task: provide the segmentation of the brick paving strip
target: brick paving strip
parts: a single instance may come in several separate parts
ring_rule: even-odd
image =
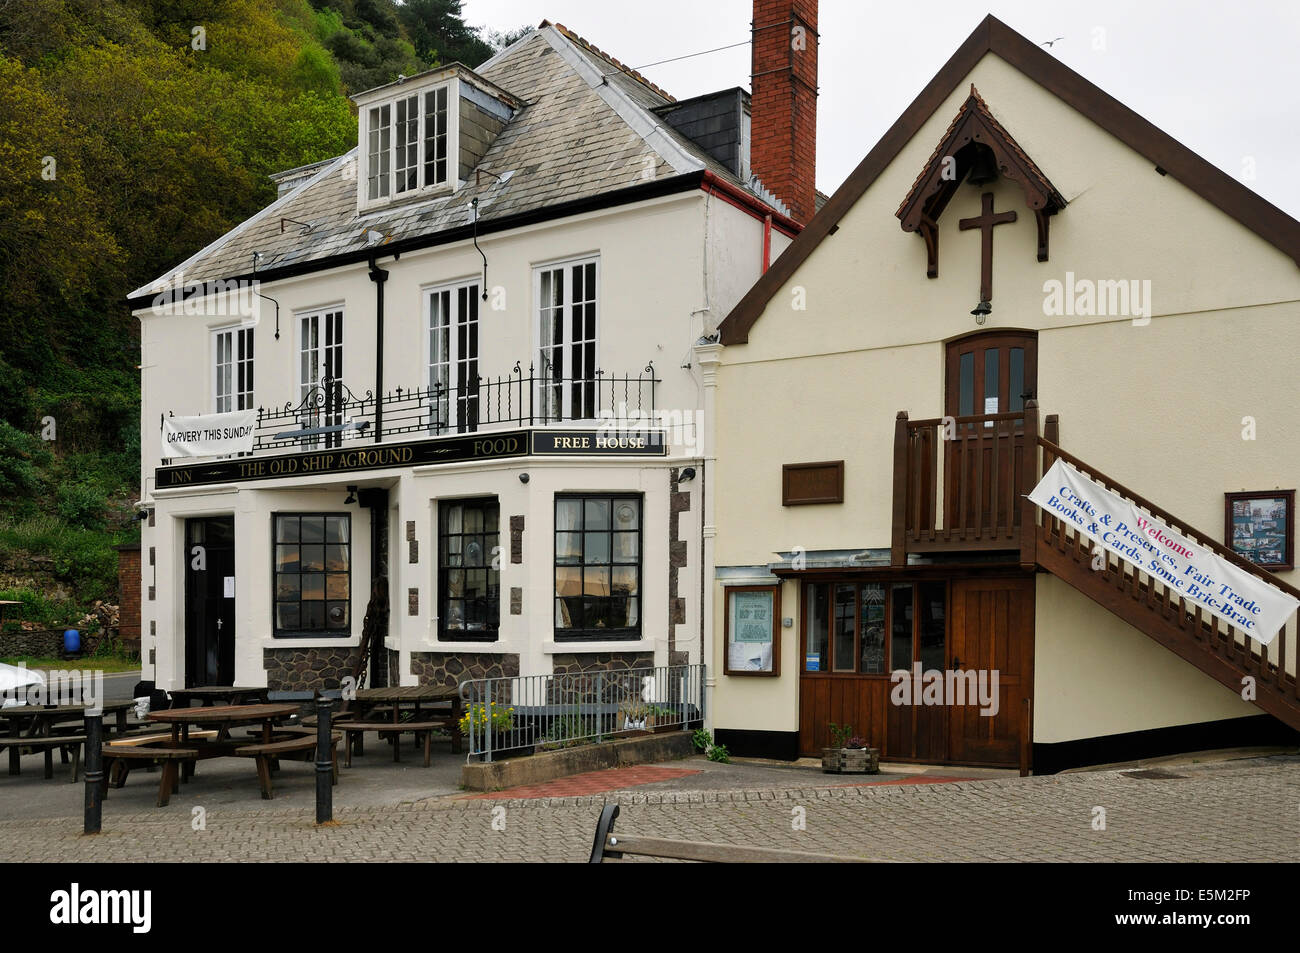
[[[338,826],[315,829],[309,810],[208,811],[206,830],[194,832],[186,814],[115,814],[106,810],[102,835],[82,837],[79,818],[0,820],[0,860],[14,862],[67,861],[584,861],[601,806],[609,800],[624,805],[618,828],[626,833],[847,854],[899,861],[1273,861],[1297,856],[1279,845],[1300,845],[1300,758],[1293,756],[1179,768],[1180,779],[1136,779],[1115,771],[935,784],[822,787],[753,791],[636,792],[594,796],[523,799],[436,798],[392,807],[338,809]],[[1094,807],[1106,808],[1106,831],[1093,830]],[[806,830],[792,829],[797,807],[803,809]]]
[[[699,769],[666,768],[658,766],[644,765],[588,772],[534,785],[522,785],[495,792],[468,795],[468,799],[485,800],[504,800],[595,795],[673,780],[702,773]],[[869,785],[935,784],[974,780],[966,777],[952,777],[929,775],[917,775],[902,777],[888,777],[877,775],[847,783],[827,784],[827,788],[855,787]]]
[[[533,785],[522,785],[495,792],[471,795],[470,799],[490,799],[494,800],[593,795],[643,785],[667,781],[701,773],[699,769],[668,768],[649,765],[643,765],[588,772]]]

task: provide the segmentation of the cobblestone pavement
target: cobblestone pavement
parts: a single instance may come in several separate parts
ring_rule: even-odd
[[[500,802],[452,797],[381,807],[347,807],[336,810],[337,826],[315,829],[309,810],[208,811],[205,831],[192,831],[189,816],[177,813],[105,814],[103,834],[83,838],[78,818],[0,819],[0,861],[251,861],[308,860],[381,861],[584,861],[588,855],[596,820],[607,799],[624,805],[617,827],[622,832],[913,861],[1269,861],[1300,856],[1300,755],[1182,766],[1164,771],[1183,777],[1138,778],[1116,771],[931,784],[770,789],[762,791],[652,791]],[[797,807],[804,809],[806,831],[792,829]],[[1097,807],[1105,808],[1105,830],[1093,829]]]

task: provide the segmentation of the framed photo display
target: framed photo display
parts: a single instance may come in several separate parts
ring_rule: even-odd
[[[779,587],[775,585],[729,587],[725,589],[726,610],[725,619],[725,675],[779,676],[780,644],[780,610]]]
[[[1225,493],[1225,544],[1238,554],[1264,568],[1272,570],[1288,570],[1294,568],[1294,513],[1295,489],[1252,492]]]

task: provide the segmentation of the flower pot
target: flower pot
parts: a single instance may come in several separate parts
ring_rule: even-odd
[[[825,773],[878,773],[879,750],[874,748],[840,748],[828,747],[823,749],[822,768]]]

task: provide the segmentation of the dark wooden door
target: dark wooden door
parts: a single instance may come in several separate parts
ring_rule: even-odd
[[[947,761],[947,712],[944,704],[928,704],[921,689],[924,672],[943,672],[947,656],[947,583],[941,579],[914,583],[900,583],[892,585],[890,596],[890,672],[906,671],[909,682],[902,690],[892,682],[887,713],[887,736],[885,756],[894,760],[929,761]]]
[[[954,672],[975,672],[977,683],[983,681],[984,691],[972,698],[966,681],[966,705],[949,704],[949,757],[953,762],[1004,765],[1016,765],[1019,761],[1021,736],[1024,729],[1024,703],[1032,691],[1034,615],[1034,578],[1030,577],[955,580],[951,585],[951,616],[948,668]],[[993,674],[997,674],[995,696]]]
[[[235,612],[234,573],[235,558],[233,517],[187,519],[185,530],[185,686],[234,685]]]
[[[954,430],[945,434],[944,497],[944,526],[961,528],[971,541],[1011,537],[1019,519],[1019,493],[1028,491],[1015,483],[1024,450],[1022,418],[958,423]],[[1037,394],[1037,340],[1034,332],[998,331],[962,338],[947,345],[945,415],[956,418],[987,415],[1023,413],[1025,402]]]

